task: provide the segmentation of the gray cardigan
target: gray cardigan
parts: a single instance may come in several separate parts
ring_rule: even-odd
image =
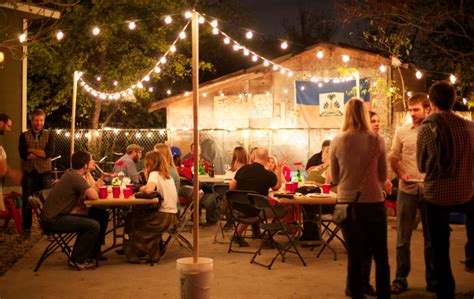
[[[374,133],[369,131],[346,131],[337,135],[335,139],[331,142],[330,159],[332,182],[338,185],[338,202],[348,202],[353,201],[359,189],[365,174],[369,165],[369,160],[373,159],[371,166],[367,173],[367,177],[359,199],[359,203],[366,203],[383,202],[384,200],[382,189],[382,185],[387,178],[387,168],[385,146],[383,140]],[[378,142],[374,157],[374,147],[377,141]]]

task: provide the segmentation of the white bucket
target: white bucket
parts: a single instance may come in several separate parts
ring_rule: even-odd
[[[185,258],[177,259],[177,270],[179,271],[180,279],[180,298],[189,299],[204,299],[211,298],[210,293],[211,285],[213,278],[213,260],[210,258],[199,257],[197,263],[193,263],[193,257],[189,257]]]

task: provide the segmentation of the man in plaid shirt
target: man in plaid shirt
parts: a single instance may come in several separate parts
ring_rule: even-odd
[[[455,283],[450,264],[449,249],[449,238],[450,234],[449,221],[450,212],[455,211],[465,212],[467,217],[466,228],[468,241],[465,247],[467,271],[474,271],[474,202],[473,198],[474,190],[474,123],[455,115],[452,110],[456,96],[454,87],[445,80],[432,85],[429,91],[429,99],[433,113],[426,118],[419,130],[417,142],[417,164],[420,172],[426,173],[425,182],[424,198],[427,202],[427,219],[429,230],[433,232],[432,237],[435,276],[438,283],[436,291],[438,298],[455,298]]]

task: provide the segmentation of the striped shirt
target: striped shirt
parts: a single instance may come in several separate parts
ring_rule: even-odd
[[[474,122],[466,120],[456,115],[451,111],[443,111],[429,115],[425,120],[419,130],[417,145],[417,162],[420,172],[426,173],[424,197],[430,202],[437,205],[458,205],[463,204],[471,200],[474,194]],[[447,173],[446,161],[451,161],[448,165],[454,167],[450,173]],[[449,143],[439,142],[443,139],[450,140]]]

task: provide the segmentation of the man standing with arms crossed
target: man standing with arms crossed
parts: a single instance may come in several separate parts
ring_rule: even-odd
[[[412,122],[397,129],[394,138],[389,159],[391,167],[400,179],[399,190],[397,199],[398,225],[397,243],[396,247],[397,253],[397,266],[396,275],[391,288],[393,294],[398,294],[407,290],[408,286],[407,278],[410,271],[410,243],[418,207],[420,209],[423,226],[424,246],[426,289],[431,292],[435,292],[436,282],[434,275],[432,249],[430,233],[426,220],[426,207],[423,202],[423,184],[412,180],[423,180],[423,176],[418,170],[416,163],[416,147],[418,132],[422,122],[427,116],[430,110],[428,98],[426,94],[419,93],[414,95],[408,99],[408,107]]]
[[[22,162],[23,177],[22,181],[23,199],[22,219],[24,232],[24,238],[28,239],[30,234],[32,223],[32,210],[28,202],[28,197],[35,192],[43,189],[47,189],[51,187],[51,156],[53,155],[55,148],[54,136],[49,131],[44,129],[45,117],[45,113],[40,109],[36,109],[31,114],[31,129],[21,134],[19,141],[19,152]]]
[[[434,113],[426,118],[419,130],[417,144],[417,162],[420,172],[426,173],[424,199],[426,203],[428,229],[433,232],[432,237],[435,276],[438,283],[436,291],[438,298],[449,299],[455,297],[455,283],[450,262],[449,249],[450,245],[449,240],[450,235],[449,216],[451,211],[461,211],[466,213],[467,219],[466,223],[467,241],[465,248],[466,260],[466,271],[474,271],[474,230],[473,226],[474,218],[474,125],[472,121],[466,120],[454,114],[452,110],[455,102],[456,94],[454,87],[446,81],[440,81],[431,86],[429,92],[430,105]]]

